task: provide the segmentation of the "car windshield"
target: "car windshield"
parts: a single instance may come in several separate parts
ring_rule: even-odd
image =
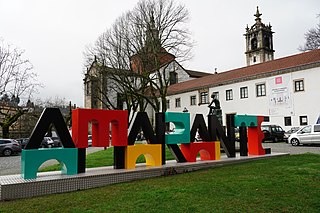
[[[279,126],[277,126],[277,130],[278,132],[282,132],[284,130]]]
[[[307,126],[303,128],[298,132],[301,133],[310,133],[311,131],[311,126]]]
[[[284,130],[279,126],[272,126],[271,129],[272,132],[281,132]]]

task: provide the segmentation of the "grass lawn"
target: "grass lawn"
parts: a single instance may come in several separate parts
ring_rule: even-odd
[[[320,212],[320,154],[301,154],[274,158],[204,170],[179,175],[155,178],[119,184],[88,190],[12,201],[0,202],[0,212],[126,212]]]

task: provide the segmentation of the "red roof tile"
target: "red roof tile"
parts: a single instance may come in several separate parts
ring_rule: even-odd
[[[168,89],[168,95],[190,91],[196,90],[201,88],[205,88],[225,84],[233,80],[242,79],[247,79],[251,77],[266,74],[290,68],[293,68],[314,63],[320,62],[320,49],[315,50],[294,55],[266,62],[227,71],[212,75],[205,76],[200,78],[172,85]]]
[[[190,70],[185,70],[188,74],[190,77],[198,78],[209,75],[212,75],[212,73],[198,71]]]

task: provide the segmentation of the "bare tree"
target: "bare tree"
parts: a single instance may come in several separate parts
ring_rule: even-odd
[[[31,63],[27,60],[23,58],[24,51],[17,48],[14,48],[10,45],[6,45],[1,39],[0,48],[0,117],[0,125],[2,128],[2,136],[5,138],[9,137],[9,129],[23,114],[27,113],[30,107],[26,106],[28,100],[30,100],[32,94],[36,91],[38,86],[41,86],[37,82],[36,78],[36,74],[32,71],[33,67]]]
[[[186,8],[182,4],[177,5],[173,0],[146,0],[139,2],[133,10],[126,13],[116,20],[113,26],[100,36],[97,40],[94,45],[88,48],[86,54],[87,61],[92,65],[92,59],[95,58],[96,72],[91,77],[94,79],[98,88],[96,96],[105,104],[106,108],[117,108],[112,101],[114,97],[110,97],[110,90],[122,95],[123,100],[126,104],[128,110],[137,110],[144,111],[148,103],[156,112],[167,110],[166,103],[167,89],[170,83],[168,68],[163,65],[175,59],[181,62],[188,59],[193,45],[186,24],[188,20],[189,14]]]
[[[309,29],[307,33],[305,33],[305,37],[306,41],[304,45],[305,46],[300,46],[298,49],[301,51],[305,51],[317,49],[320,49],[320,23],[314,28]],[[320,14],[316,17],[319,18],[320,18]]]
[[[65,98],[56,96],[57,97],[50,97],[44,100],[38,99],[37,101],[36,112],[37,110],[36,114],[39,118],[44,108],[59,108],[60,111],[65,121],[66,125],[70,128],[72,124],[72,109],[75,109],[76,105],[72,106],[71,101],[68,103]],[[53,129],[54,131],[55,129],[52,123],[48,129],[46,135],[50,137],[52,136]]]

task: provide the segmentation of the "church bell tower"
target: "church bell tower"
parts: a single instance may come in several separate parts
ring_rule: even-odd
[[[272,34],[273,34],[270,23],[266,25],[261,22],[261,18],[260,18],[262,14],[259,13],[259,9],[257,6],[257,10],[255,15],[255,24],[250,27],[252,28],[246,27],[246,32],[244,35],[246,39],[246,53],[245,51],[246,56],[247,66],[272,60],[274,59],[273,38]]]

